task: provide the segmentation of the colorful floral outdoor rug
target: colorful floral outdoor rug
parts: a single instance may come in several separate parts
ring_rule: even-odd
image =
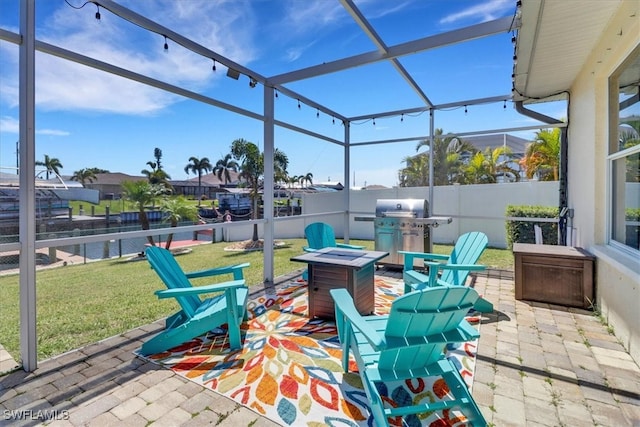
[[[244,343],[242,350],[230,351],[224,329],[218,329],[166,352],[148,357],[154,362],[171,369],[180,375],[230,398],[283,426],[374,426],[368,411],[368,402],[353,358],[350,363],[350,373],[346,374],[342,371],[340,346],[334,322],[307,318],[307,282],[293,282],[279,289],[276,294],[259,297],[248,302],[249,320],[243,325]],[[381,385],[380,393],[389,405],[405,404],[403,402],[447,399],[448,387],[441,378],[433,377]],[[465,426],[465,418],[459,411],[446,411],[406,417],[402,420],[390,420],[391,425],[420,426]],[[474,369],[477,342],[469,342],[448,349],[447,357],[455,363],[467,384],[471,386]],[[376,277],[376,312],[380,314],[388,313],[391,302],[402,292],[402,283],[393,279]]]

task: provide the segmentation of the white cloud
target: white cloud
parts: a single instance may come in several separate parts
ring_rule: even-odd
[[[0,132],[7,133],[19,134],[19,121],[13,117],[8,116],[4,116],[0,118]],[[70,135],[70,132],[62,130],[54,129],[36,129],[35,133],[40,135],[61,136],[66,136]]]
[[[170,41],[168,53],[163,50],[164,40],[161,36],[139,28],[101,8],[101,21],[95,19],[95,8],[88,7],[75,10],[63,4],[39,31],[39,39],[49,43],[128,70],[196,91],[202,91],[223,73],[212,73],[210,59],[203,58]],[[42,53],[38,53],[36,63],[36,102],[38,107],[48,110],[89,110],[125,114],[152,114],[180,100],[178,96],[111,74]],[[161,0],[152,2],[130,2],[126,5],[152,20],[162,23],[173,31],[186,36],[212,50],[240,63],[248,63],[253,57],[249,5],[239,1],[180,1]],[[18,101],[18,81],[17,76],[18,48],[1,43],[3,68],[0,83],[2,102],[16,108]]]
[[[0,118],[0,132],[11,133],[19,134],[19,122],[14,117],[4,116]]]
[[[69,136],[71,132],[61,130],[51,129],[42,129],[40,130],[36,130],[36,134],[44,135],[57,136]]]
[[[505,11],[514,10],[514,2],[510,0],[490,0],[492,1],[478,3],[473,6],[456,13],[448,15],[440,20],[440,24],[449,24],[463,20],[471,20],[479,22],[484,22],[496,19],[501,16],[504,16]]]

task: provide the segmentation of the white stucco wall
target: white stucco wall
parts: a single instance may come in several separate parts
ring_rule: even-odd
[[[432,241],[436,243],[452,243],[463,233],[476,230],[486,232],[491,247],[506,248],[505,215],[507,205],[534,205],[558,207],[558,182],[542,182],[533,181],[519,183],[454,186],[442,186],[434,188],[434,201],[430,205],[430,215],[435,216],[453,217],[449,225],[441,225],[433,230]],[[373,240],[374,236],[373,223],[354,220],[359,216],[374,216],[377,199],[428,199],[428,187],[351,191],[349,237],[358,239]],[[303,200],[303,215],[342,211],[343,193],[319,193],[304,195]],[[305,223],[321,220],[333,226],[337,236],[344,236],[343,215],[338,214],[307,219]],[[303,237],[303,235],[290,235],[296,232],[301,233],[304,227],[296,228],[288,221],[285,226],[277,227],[276,236],[281,232],[287,233],[287,237]]]
[[[593,51],[571,89],[568,168],[569,195],[569,206],[575,209],[574,225],[579,228],[583,246],[597,257],[596,266],[596,278],[597,288],[596,303],[604,318],[614,330],[616,335],[625,346],[636,361],[640,362],[640,263],[640,257],[626,254],[608,245],[607,216],[607,192],[608,180],[606,156],[608,151],[609,120],[608,81],[609,77],[640,43],[640,30],[637,1],[625,1],[614,18],[610,22],[598,45]]]

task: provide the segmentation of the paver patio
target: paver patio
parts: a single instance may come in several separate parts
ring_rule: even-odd
[[[496,311],[483,319],[473,386],[473,395],[488,421],[496,426],[640,426],[640,369],[623,347],[591,311],[515,300],[513,272],[493,270],[475,277],[475,288],[494,304]],[[229,399],[185,379],[164,368],[136,357],[133,352],[147,338],[163,327],[160,321],[42,362],[34,373],[16,371],[0,378],[0,424],[23,426],[44,424],[54,426],[187,426],[211,425],[264,427],[278,425]],[[377,274],[399,276],[397,271],[379,270]],[[286,283],[295,277],[280,277],[277,283]],[[57,420],[42,421],[44,416],[57,417]]]

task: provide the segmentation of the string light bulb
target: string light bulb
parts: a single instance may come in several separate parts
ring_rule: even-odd
[[[301,109],[301,104],[299,99],[297,99],[297,105],[298,109]]]
[[[465,107],[464,113],[467,114],[468,110],[467,109],[467,105],[463,106]]]
[[[375,118],[374,116],[373,121],[373,126],[375,126],[376,125]]]
[[[277,88],[274,92],[275,96],[275,98],[278,98],[278,93]]]
[[[214,71],[215,73],[216,69],[216,61],[217,60],[213,59],[213,62],[212,71]]]
[[[506,103],[508,101],[504,100],[503,107],[503,109],[506,109],[507,108]]]
[[[319,110],[318,108],[317,110],[316,116],[318,119],[320,115]]]
[[[336,125],[335,124],[335,117],[332,116],[332,124]]]
[[[101,16],[100,12],[99,5],[95,5],[97,6],[97,10],[95,14],[95,19],[99,21],[101,20]]]
[[[402,113],[401,116],[401,122],[403,122],[404,118],[404,113]]]
[[[169,45],[168,47],[167,37],[165,34],[164,39],[165,39],[164,46],[164,50],[165,52],[168,51]]]

